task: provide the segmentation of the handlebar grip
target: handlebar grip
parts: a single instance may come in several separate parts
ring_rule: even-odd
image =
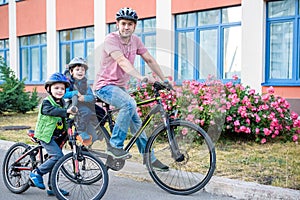
[[[75,113],[77,112],[76,106],[72,106],[71,109],[72,112]]]

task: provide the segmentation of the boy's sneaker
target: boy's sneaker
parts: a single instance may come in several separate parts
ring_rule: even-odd
[[[106,153],[114,158],[121,159],[121,158],[123,159],[127,159],[131,158],[131,155],[129,154],[130,153],[120,148],[116,148],[114,147],[108,146],[107,151]]]
[[[46,188],[43,182],[43,177],[35,172],[34,171],[30,173],[29,177],[30,179],[34,185],[35,186],[39,188],[44,190]]]
[[[163,164],[162,162],[157,159],[152,163],[153,168],[154,168],[160,171],[169,171],[169,167],[168,166]]]
[[[92,138],[92,137],[85,132],[83,132],[79,134],[76,138],[79,142],[85,146],[88,146],[92,144],[93,143]]]
[[[85,132],[81,132],[80,134],[79,132],[79,136],[83,139],[81,140],[89,140],[90,139],[90,135]]]
[[[69,196],[69,192],[65,190],[61,189],[59,189],[61,193],[65,196]],[[47,192],[48,195],[50,196],[54,196],[54,193],[52,189],[48,189]]]

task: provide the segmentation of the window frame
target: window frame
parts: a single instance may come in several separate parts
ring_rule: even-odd
[[[3,58],[4,62],[8,65],[6,66],[9,66],[9,44],[7,48],[6,45],[7,44],[9,43],[9,39],[0,39],[0,42],[1,40],[4,44],[4,48],[0,49],[0,52],[3,52],[4,56]]]
[[[136,29],[134,33],[134,34],[138,36],[141,40],[144,45],[147,37],[152,36],[156,37],[156,18],[154,17],[149,18],[139,19],[137,23],[141,24],[142,25],[137,25],[136,28],[141,27],[141,30],[137,32]],[[141,75],[145,76],[146,68],[145,70],[146,65],[144,60],[139,58],[136,58],[135,61],[134,66],[141,74]],[[151,28],[154,30],[145,32],[145,22],[148,20],[155,20],[155,26]],[[118,30],[115,28],[116,24],[116,23],[111,23],[106,25],[109,27],[107,29],[109,34],[110,33]],[[155,52],[153,56],[153,53],[149,51],[148,47],[145,46],[154,58],[156,58],[156,47],[157,45],[155,45]],[[156,44],[156,42],[154,43]]]
[[[59,32],[59,70],[60,72],[64,72],[65,68],[65,65],[69,63],[75,56],[79,56],[80,55],[75,55],[74,48],[75,50],[74,45],[79,44],[83,44],[83,54],[84,55],[80,56],[87,60],[89,55],[88,50],[88,45],[89,43],[93,43],[94,45],[94,37],[90,38],[87,38],[87,29],[92,28],[94,29],[94,26],[89,26],[87,27],[80,27],[73,29],[63,30]],[[62,59],[62,50],[63,46],[67,46],[68,44],[70,47],[70,53],[69,57],[70,61],[66,60],[67,63],[63,63],[61,62],[65,59]],[[73,39],[73,30],[83,29],[83,38],[79,39]],[[66,41],[61,41],[61,33],[65,31],[70,31],[70,39]],[[96,69],[89,65],[89,72]],[[92,82],[94,78],[95,77],[89,77],[89,82]]]
[[[231,22],[222,22],[222,14],[224,9],[238,7],[242,8],[239,4],[238,6],[226,7],[210,10],[196,11],[192,13],[181,13],[175,16],[174,24],[175,30],[175,41],[174,72],[174,79],[176,83],[181,84],[183,80],[179,79],[180,73],[179,71],[178,73],[179,65],[178,59],[179,55],[178,48],[179,42],[178,33],[187,32],[194,32],[194,53],[193,66],[198,66],[198,67],[193,67],[193,76],[190,80],[196,80],[202,82],[206,79],[200,79],[200,65],[199,66],[200,58],[199,60],[200,50],[200,32],[206,30],[217,30],[217,78],[222,80],[223,82],[227,82],[233,80],[232,78],[223,78],[224,66],[223,68],[224,58],[223,54],[224,38],[224,31],[226,28],[237,27],[241,27],[241,21]],[[201,12],[212,11],[216,10],[219,12],[218,19],[219,19],[218,23],[202,25],[198,25],[198,19],[199,21],[198,14]],[[178,27],[177,24],[178,24],[177,17],[179,15],[186,15],[195,17],[194,23],[195,22],[193,26],[185,27]],[[236,82],[240,82],[240,78]]]
[[[38,34],[23,36],[19,37],[19,41],[20,61],[20,78],[21,80],[25,78],[26,78],[25,84],[41,84],[46,78],[47,77],[43,77],[43,58],[42,54],[43,50],[44,47],[47,55],[47,41],[44,42],[46,43],[42,43],[42,35],[48,36],[45,34],[47,33],[40,33],[42,34]],[[38,54],[39,58],[39,80],[37,81],[33,81],[32,78],[33,77],[32,70],[32,50],[35,50],[33,49],[37,49],[39,50]],[[23,65],[23,56],[22,52],[23,50],[27,50],[28,52],[28,56],[27,60],[28,64],[27,68],[28,72],[28,77],[25,77],[25,75],[23,75],[23,69],[25,68]],[[39,44],[30,45],[30,39],[35,36],[38,36]],[[22,45],[21,39],[26,37],[27,41],[27,45]],[[47,60],[47,56],[45,59]],[[45,70],[47,70],[47,68],[44,69]],[[47,63],[47,62],[48,61],[44,62]]]
[[[299,42],[300,38],[299,36],[300,32],[300,0],[295,0],[295,12],[292,16],[287,16],[281,17],[283,16],[269,18],[269,8],[268,4],[273,2],[267,2],[266,11],[266,36],[265,69],[265,73],[263,86],[300,86],[300,46]],[[292,79],[283,78],[279,79],[274,79],[270,78],[271,66],[270,67],[271,51],[270,47],[271,43],[271,25],[278,23],[283,23],[286,22],[292,22],[293,26],[293,30],[292,37],[293,35],[292,52]]]

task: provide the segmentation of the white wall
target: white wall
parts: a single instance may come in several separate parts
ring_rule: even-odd
[[[173,71],[174,71],[173,61],[174,47],[173,42],[174,44],[174,36],[173,27],[173,23],[171,9],[171,0],[156,0],[156,27],[157,25],[156,32],[156,59],[164,73],[165,76],[174,75]]]
[[[263,73],[264,75],[265,51],[265,2],[261,0],[242,0],[242,51],[241,49],[242,58],[241,81],[243,85],[248,85],[252,88],[256,90],[257,92],[261,92],[261,84],[264,80]]]
[[[59,70],[59,62],[58,47],[59,49],[58,40],[58,34],[56,30],[56,1],[48,0],[46,2],[46,16],[47,44],[47,77],[56,72]]]
[[[10,66],[9,66],[15,73],[17,77],[18,77],[20,73],[19,70],[19,66],[18,47],[16,31],[16,4],[15,0],[9,0],[9,42],[9,60]]]
[[[94,72],[95,78],[99,69],[100,57],[100,49],[106,35],[107,30],[106,23],[106,0],[94,0],[94,46],[95,50],[94,50],[93,54],[88,56],[88,60],[90,59],[94,59],[95,73]]]

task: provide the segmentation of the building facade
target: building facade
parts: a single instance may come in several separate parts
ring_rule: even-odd
[[[231,80],[233,75],[237,75],[241,83],[249,86],[259,92],[264,92],[269,85],[274,87],[276,94],[291,100],[292,104],[300,98],[300,47],[299,43],[300,35],[300,0],[196,0],[150,0],[146,1],[136,0],[34,0],[0,0],[0,54],[21,80],[26,78],[26,88],[37,87],[39,91],[44,92],[43,84],[49,74],[59,71],[63,72],[67,63],[75,56],[85,57],[89,63],[88,77],[92,83],[98,68],[99,57],[97,53],[107,33],[115,30],[115,13],[122,7],[131,7],[137,11],[139,18],[136,33],[143,41],[150,52],[158,61],[166,75],[171,75],[178,84],[187,79],[203,81],[211,75],[225,82]],[[142,60],[136,59],[135,67],[144,75],[150,71]]]

